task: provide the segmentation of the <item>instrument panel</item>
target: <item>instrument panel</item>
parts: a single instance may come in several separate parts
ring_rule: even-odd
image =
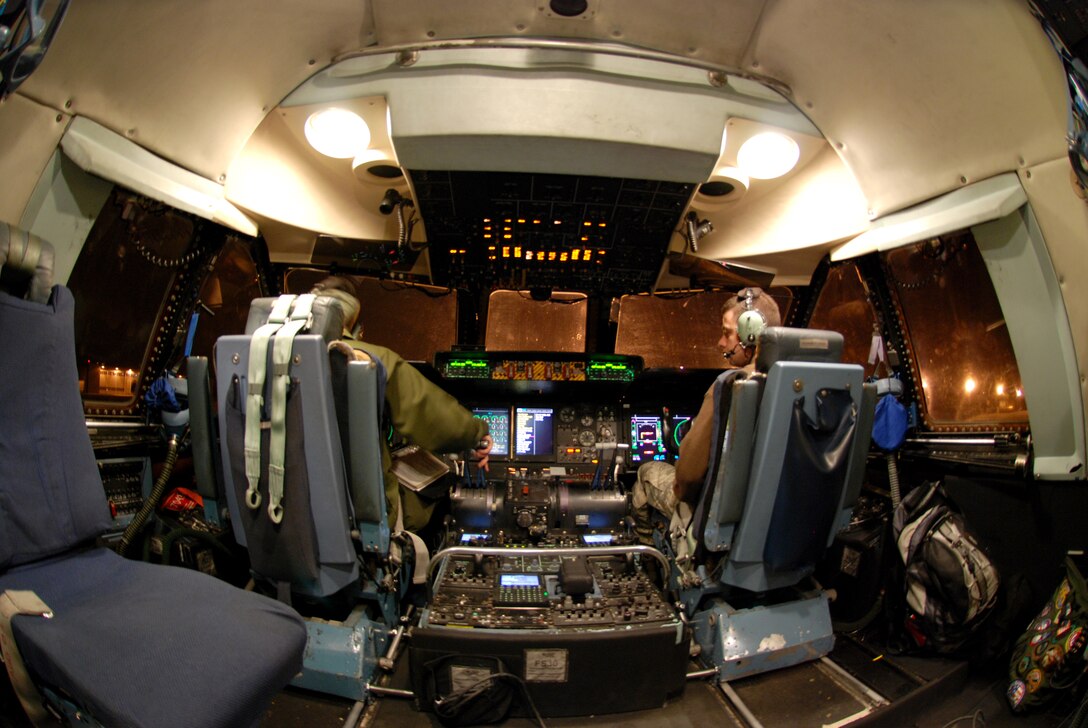
[[[516,404],[503,407],[475,407],[471,410],[475,416],[488,422],[494,443],[491,454],[492,461],[508,461],[512,463],[553,463],[557,465],[597,465],[603,458],[610,460],[617,444],[628,444],[630,451],[628,461],[634,465],[655,460],[664,461],[668,459],[667,438],[671,438],[674,453],[693,417],[688,414],[673,415],[671,430],[667,430],[662,414],[621,412],[621,407],[606,403],[579,403],[556,406],[533,406]]]
[[[580,403],[555,406],[537,406],[517,404],[507,407],[475,407],[471,410],[475,416],[488,422],[494,444],[491,454],[491,460],[519,463],[554,463],[560,465],[596,465],[602,456],[609,457],[616,444],[625,441],[617,406],[604,403]]]
[[[528,353],[474,351],[445,353],[436,357],[436,374],[455,397],[469,405],[476,416],[487,421],[494,441],[490,461],[506,468],[508,477],[585,476],[606,466],[615,477],[646,462],[671,460],[705,392],[719,372],[710,370],[679,372],[643,371],[640,358],[616,354]]]

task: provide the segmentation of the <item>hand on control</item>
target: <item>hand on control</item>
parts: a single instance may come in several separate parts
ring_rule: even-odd
[[[486,471],[489,471],[489,454],[492,449],[494,443],[492,438],[489,434],[484,436],[473,451],[473,455],[478,467]]]

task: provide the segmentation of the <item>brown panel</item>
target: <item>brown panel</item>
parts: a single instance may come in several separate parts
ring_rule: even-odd
[[[585,294],[568,292],[554,292],[548,301],[534,301],[528,291],[497,290],[490,295],[485,342],[486,351],[521,351],[584,352],[587,311],[587,298]]]
[[[694,368],[715,369],[724,368],[725,362],[717,343],[721,337],[721,312],[723,306],[736,292],[726,290],[713,290],[651,295],[645,294],[624,296],[620,299],[615,350],[617,354],[642,356],[646,368]],[[774,287],[764,291],[778,303],[782,322],[786,322],[793,305],[793,292],[787,287]]]
[[[861,364],[865,369],[865,376],[874,375],[875,365],[868,362],[874,328],[877,324],[877,318],[855,263],[850,262],[831,269],[821,291],[812,315],[808,323],[809,328],[837,331],[844,336],[843,362]]]
[[[444,288],[356,276],[343,276],[355,284],[361,304],[362,337],[365,341],[390,348],[408,360],[433,362],[435,352],[451,350],[457,339],[457,293]],[[314,269],[293,269],[285,276],[285,292],[298,294],[308,292],[315,283],[328,276],[328,272]]]
[[[724,368],[725,362],[717,346],[717,342],[721,336],[721,311],[723,304],[734,294],[723,290],[667,295],[629,295],[621,297],[615,348],[616,353],[642,356],[646,368],[673,367],[700,368]]]

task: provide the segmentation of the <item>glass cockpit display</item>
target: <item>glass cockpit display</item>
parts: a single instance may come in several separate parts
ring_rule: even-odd
[[[658,415],[633,415],[630,420],[631,463],[640,463],[654,460],[665,461],[667,452],[662,417]],[[672,417],[673,427],[671,435],[674,446],[678,448],[683,435],[687,430],[691,417],[686,415],[676,415]]]
[[[514,456],[519,459],[554,459],[554,409],[550,407],[516,407],[514,421]]]
[[[497,408],[477,407],[472,410],[474,416],[487,422],[489,426],[489,432],[493,441],[493,445],[490,455],[495,458],[504,458],[510,455],[510,410],[506,407]]]

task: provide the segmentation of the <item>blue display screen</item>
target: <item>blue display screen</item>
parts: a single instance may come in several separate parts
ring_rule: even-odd
[[[585,543],[589,545],[607,545],[612,543],[613,539],[612,535],[608,534],[584,534],[582,538]]]

